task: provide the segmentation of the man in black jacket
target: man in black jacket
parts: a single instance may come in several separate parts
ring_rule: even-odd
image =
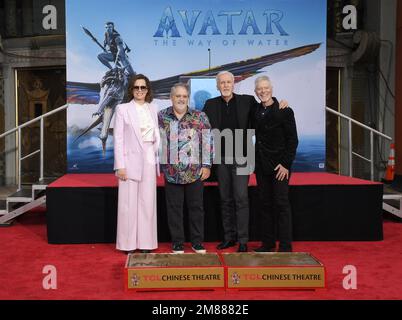
[[[288,197],[290,171],[292,163],[295,157],[298,141],[296,126],[293,110],[290,108],[280,110],[278,101],[272,95],[272,85],[268,77],[262,76],[256,79],[255,84],[255,92],[261,102],[256,108],[252,116],[252,125],[256,131],[256,173],[258,189],[262,206],[261,208],[262,246],[254,251],[259,252],[263,252],[276,251],[276,242],[275,229],[277,226],[279,242],[279,252],[292,252],[292,236],[291,209]]]
[[[239,243],[238,252],[246,252],[247,248],[249,225],[249,214],[248,191],[249,171],[247,160],[250,156],[251,135],[246,132],[250,127],[250,116],[253,112],[257,103],[254,96],[233,94],[234,84],[234,78],[233,74],[227,71],[222,71],[217,76],[217,87],[221,94],[221,96],[207,100],[203,110],[207,115],[210,121],[211,127],[215,135],[219,130],[219,136],[214,139],[216,148],[215,153],[219,155],[220,150],[220,159],[215,158],[213,170],[214,169],[219,185],[221,204],[222,219],[224,232],[224,239],[217,247],[217,249],[225,249],[236,245],[236,239]],[[222,135],[225,137],[225,142],[219,150],[218,149]],[[287,107],[287,101],[281,102],[281,107]]]

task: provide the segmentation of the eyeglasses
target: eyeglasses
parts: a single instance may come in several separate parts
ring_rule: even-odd
[[[145,90],[149,89],[145,86],[134,86],[133,89],[137,91],[141,90],[139,89],[143,90]]]

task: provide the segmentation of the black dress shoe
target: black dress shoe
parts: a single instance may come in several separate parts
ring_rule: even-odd
[[[145,249],[140,250],[141,253],[151,253],[151,250]]]
[[[263,246],[260,247],[256,249],[254,249],[254,252],[275,252],[276,250],[276,248],[274,247],[268,247],[263,245]]]
[[[284,247],[286,248],[282,247],[283,248],[279,247],[278,252],[292,252],[292,247]]]
[[[224,249],[235,246],[236,244],[237,243],[233,240],[228,240],[230,241],[224,241],[217,245],[217,249],[222,250],[220,249]]]
[[[239,244],[239,246],[237,252],[247,252],[248,250],[247,244]]]

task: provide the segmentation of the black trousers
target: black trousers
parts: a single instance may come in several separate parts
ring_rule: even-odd
[[[184,200],[185,198],[189,216],[189,220],[190,240],[192,244],[202,243],[204,239],[204,219],[203,196],[203,183],[200,179],[190,184],[174,184],[166,182],[165,187],[165,193],[168,224],[173,244],[174,243],[185,243],[185,236],[183,222],[183,210]]]
[[[280,248],[285,249],[291,248],[292,234],[291,208],[288,195],[289,191],[289,180],[284,180],[280,181],[275,178],[276,173],[267,175],[268,174],[256,173],[259,197],[261,205],[261,215],[262,241],[263,245],[270,248],[274,248],[276,243],[276,230],[277,228],[278,238],[280,242]]]
[[[224,241],[237,240],[242,244],[247,244],[249,237],[249,214],[248,187],[249,175],[238,175],[236,165],[226,164],[221,164],[216,166],[216,170],[220,194],[222,219],[224,234]]]

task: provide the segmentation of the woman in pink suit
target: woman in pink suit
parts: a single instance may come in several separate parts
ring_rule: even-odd
[[[156,199],[156,175],[160,173],[157,155],[160,138],[158,126],[157,107],[152,103],[152,95],[149,78],[139,73],[130,80],[128,94],[132,101],[117,106],[116,110],[114,130],[114,169],[119,180],[117,236],[116,245],[117,249],[127,252],[132,252],[139,249],[146,254],[157,247],[157,222]]]

